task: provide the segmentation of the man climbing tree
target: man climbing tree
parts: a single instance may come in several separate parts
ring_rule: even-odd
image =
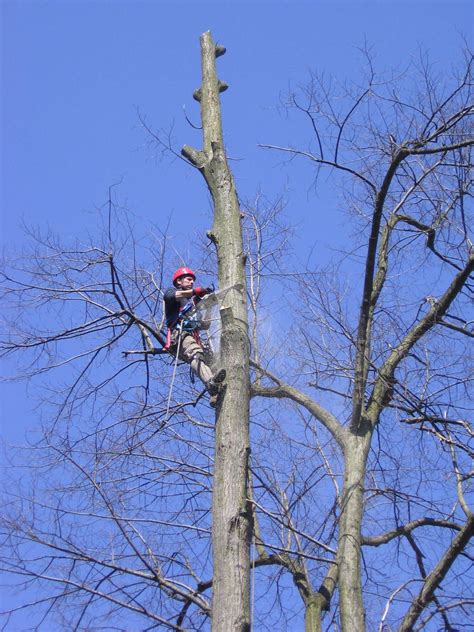
[[[224,369],[218,370],[215,374],[205,361],[204,352],[199,333],[200,323],[196,317],[194,311],[200,300],[214,291],[209,287],[198,287],[194,288],[195,274],[190,268],[182,267],[175,271],[172,281],[174,287],[169,287],[164,296],[166,323],[168,330],[166,348],[177,358],[189,363],[193,371],[205,385],[210,395],[210,403],[212,407],[216,406],[226,373]]]

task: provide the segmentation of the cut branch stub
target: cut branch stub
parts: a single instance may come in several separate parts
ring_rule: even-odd
[[[190,161],[193,165],[199,169],[204,168],[207,158],[205,153],[197,150],[185,144],[181,151],[182,155]]]

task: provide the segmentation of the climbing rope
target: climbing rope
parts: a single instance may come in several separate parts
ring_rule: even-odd
[[[256,538],[255,537],[255,527],[253,531],[251,553],[252,573],[251,580],[251,590],[250,599],[251,603],[250,612],[250,629],[252,629],[254,620],[255,598],[255,551],[256,547],[255,542]]]
[[[178,340],[177,345],[176,356],[173,369],[173,372],[168,395],[167,406],[164,422],[162,422],[166,424],[168,420],[169,416],[170,405],[176,374],[177,367],[179,359],[179,355],[181,343],[181,323],[177,326],[178,334]]]

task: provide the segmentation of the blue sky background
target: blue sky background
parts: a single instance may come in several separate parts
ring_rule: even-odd
[[[185,143],[200,145],[200,136],[184,122],[183,104],[191,120],[198,121],[198,105],[190,96],[199,83],[199,33],[211,28],[215,39],[227,46],[228,54],[219,60],[219,74],[231,86],[223,99],[225,136],[230,156],[240,160],[233,164],[240,197],[251,196],[259,185],[270,196],[287,188],[290,215],[298,220],[306,217],[325,244],[334,237],[325,230],[325,215],[317,212],[318,204],[307,168],[300,163],[297,169],[279,169],[280,157],[257,149],[257,142],[304,144],[308,130],[289,124],[276,108],[281,93],[291,86],[306,82],[309,68],[351,78],[362,61],[356,49],[367,39],[380,67],[407,68],[420,45],[428,49],[435,61],[447,67],[458,56],[461,34],[469,37],[469,8],[465,2],[255,2],[12,2],[2,2],[2,216],[7,242],[21,242],[20,222],[47,224],[61,233],[74,235],[90,225],[90,212],[105,201],[109,185],[123,178],[119,195],[140,216],[158,221],[172,213],[175,233],[184,240],[209,221],[208,197],[203,182],[192,169],[170,160],[156,161],[137,120],[137,107],[156,128],[167,129],[174,123],[176,148]]]
[[[137,107],[156,129],[168,130],[174,124],[173,136],[178,150],[185,143],[201,147],[200,133],[188,125],[183,114],[183,105],[191,121],[198,122],[199,109],[191,94],[200,80],[199,34],[211,28],[215,40],[227,46],[227,54],[218,61],[219,76],[231,86],[223,96],[224,134],[240,197],[252,197],[259,187],[269,198],[285,192],[288,215],[297,226],[295,247],[302,255],[315,244],[316,261],[323,263],[344,237],[343,216],[336,213],[337,199],[324,178],[315,192],[310,167],[302,162],[283,166],[279,156],[257,148],[258,143],[306,145],[307,127],[290,122],[277,106],[282,92],[307,80],[309,69],[351,79],[356,73],[362,60],[356,48],[368,41],[380,69],[407,69],[421,46],[447,74],[459,55],[463,36],[472,41],[470,3],[453,1],[371,2],[224,2],[136,2],[102,1],[12,2],[0,0],[2,29],[1,110],[1,203],[3,241],[8,248],[19,248],[25,243],[21,223],[48,226],[66,239],[94,231],[98,209],[107,201],[108,186],[122,180],[117,197],[145,222],[165,223],[171,214],[171,231],[178,251],[181,243],[188,245],[210,226],[211,214],[208,194],[201,176],[178,160],[162,159],[150,147],[137,118]],[[22,384],[5,384],[3,388],[3,433],[7,441],[19,441],[25,429],[34,425],[35,414]]]

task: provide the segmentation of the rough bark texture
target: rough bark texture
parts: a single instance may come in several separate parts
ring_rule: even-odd
[[[341,617],[342,629],[353,632],[363,632],[365,628],[365,622],[360,575],[361,526],[362,522],[365,477],[367,456],[370,443],[370,435],[368,432],[364,438],[351,434],[346,447],[346,459],[339,539],[338,561],[339,569],[339,582]]]
[[[323,613],[329,610],[330,602],[336,586],[338,574],[338,568],[337,564],[330,566],[325,578],[317,591],[312,591],[311,595],[305,602],[305,632],[322,632],[322,621]]]
[[[213,199],[214,207],[214,223],[209,235],[216,247],[218,260],[218,278],[220,288],[239,284],[239,289],[228,292],[221,310],[222,329],[221,348],[221,363],[227,372],[225,391],[219,402],[216,418],[215,466],[214,470],[212,543],[213,548],[212,632],[244,631],[250,628],[249,590],[250,586],[250,567],[249,563],[251,520],[247,497],[249,447],[249,355],[245,271],[240,210],[232,176],[227,163],[222,134],[219,93],[226,89],[226,85],[217,79],[215,59],[226,51],[213,43],[210,31],[201,35],[202,85],[195,93],[195,98],[200,101],[204,140],[203,152],[185,146],[182,152],[203,174]]]

